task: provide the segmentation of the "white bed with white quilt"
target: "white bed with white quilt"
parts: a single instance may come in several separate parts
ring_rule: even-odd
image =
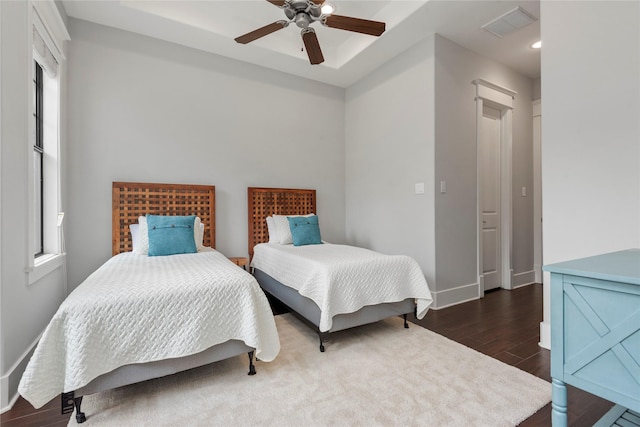
[[[319,330],[324,333],[333,330],[333,319],[336,315],[354,313],[366,306],[399,302],[409,298],[415,300],[416,316],[421,319],[426,313],[432,301],[423,273],[416,261],[407,256],[398,255],[392,256],[353,246],[332,244],[324,242],[324,244],[300,246],[284,245],[273,243],[262,243],[255,246],[252,267],[272,277],[282,284],[294,289],[301,295],[313,301],[319,307],[320,313]]]
[[[254,275],[265,292],[281,302],[295,314],[318,330],[320,341],[320,351],[324,351],[324,342],[328,333],[374,322],[395,315],[402,315],[408,328],[407,315],[413,313],[422,320],[432,302],[432,297],[423,273],[417,262],[412,257],[401,255],[387,255],[363,248],[328,243],[321,239],[315,203],[315,190],[256,188],[248,188],[249,202],[249,252],[252,256],[251,265]]]
[[[75,407],[77,422],[84,422],[85,416],[80,409],[81,396],[120,386],[166,375],[242,354],[249,354],[249,374],[255,373],[253,362],[254,353],[262,361],[272,361],[278,353],[280,346],[274,319],[266,297],[254,278],[211,247],[200,247],[196,252],[174,254],[166,256],[149,256],[129,251],[115,254],[73,291],[61,305],[41,337],[19,385],[19,393],[37,409],[61,393],[64,407]],[[114,183],[114,201],[116,184],[148,190],[146,184]],[[203,214],[209,224],[215,224],[213,216]],[[133,198],[139,202],[149,197],[139,194]],[[149,209],[149,204],[140,203],[140,209]],[[177,213],[169,209],[168,216]]]

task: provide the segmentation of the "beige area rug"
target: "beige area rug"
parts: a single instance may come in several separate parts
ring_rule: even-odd
[[[483,426],[492,427],[517,425],[550,401],[551,391],[550,383],[466,347],[416,325],[404,330],[400,317],[330,335],[325,354],[319,352],[317,335],[292,315],[275,316],[281,342],[281,354],[272,362],[256,362],[257,375],[248,377],[248,357],[241,356],[181,373],[84,397],[82,408],[88,418],[84,426],[104,425],[113,426],[346,426]],[[77,425],[73,415],[69,425]]]

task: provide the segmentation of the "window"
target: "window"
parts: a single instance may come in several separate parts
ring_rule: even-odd
[[[57,223],[57,218],[59,210],[59,143],[58,139],[59,103],[59,96],[57,72],[57,63],[51,58],[48,64],[34,48],[32,110],[33,121],[32,140],[33,159],[31,172],[32,204],[31,210],[32,222],[32,241],[35,264],[47,259],[46,255],[61,253]]]
[[[33,283],[63,265],[64,256],[63,239],[60,217],[61,206],[60,159],[60,100],[61,68],[64,62],[63,47],[64,41],[70,39],[54,2],[33,2],[30,16],[32,21],[32,61],[29,92],[29,137],[24,148],[29,150],[30,159],[25,177],[28,181],[28,227],[27,240],[29,249],[26,269],[29,273],[29,284]]]
[[[33,116],[34,120],[33,151],[33,210],[34,220],[33,224],[34,234],[34,255],[37,257],[44,253],[43,244],[44,235],[43,212],[43,185],[44,187],[43,161],[44,155],[43,146],[43,72],[42,67],[34,60],[34,87],[33,94],[34,98],[33,103],[34,109]]]

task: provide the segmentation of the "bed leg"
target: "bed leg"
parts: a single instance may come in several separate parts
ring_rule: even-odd
[[[61,394],[61,414],[68,414],[73,412],[75,407],[76,413],[76,420],[78,423],[82,423],[86,421],[86,417],[84,413],[80,410],[83,397],[81,396],[76,398],[74,391],[69,392]]]
[[[320,344],[319,346],[320,352],[325,352],[324,342],[326,337],[326,333],[318,332],[319,340],[320,340]]]
[[[404,324],[404,328],[406,329],[410,328],[409,327],[407,320],[407,314],[405,314],[407,313],[403,314]]]
[[[74,398],[74,402],[76,410],[76,419],[77,423],[83,423],[86,421],[86,417],[84,413],[80,410],[83,397],[81,395],[80,397]]]
[[[248,375],[255,375],[256,373],[255,367],[253,361],[254,363],[254,351],[250,351],[249,353],[248,351],[249,361],[249,370]]]

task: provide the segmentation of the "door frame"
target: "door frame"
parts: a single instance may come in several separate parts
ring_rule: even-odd
[[[542,248],[542,189],[541,166],[541,99],[532,101],[533,119],[533,171],[534,183],[533,188],[534,198],[533,203],[534,205],[533,218],[534,261],[535,283],[543,283],[542,264],[543,255]]]
[[[512,289],[512,208],[512,130],[514,99],[517,92],[482,79],[477,79],[472,82],[476,87],[476,150],[477,214],[477,278],[480,297],[484,297],[484,276],[482,271],[483,261],[482,210],[481,206],[480,157],[483,109],[484,105],[497,109],[501,112],[500,135],[500,205],[501,221],[500,225],[501,245],[501,275],[502,281],[501,288]]]

